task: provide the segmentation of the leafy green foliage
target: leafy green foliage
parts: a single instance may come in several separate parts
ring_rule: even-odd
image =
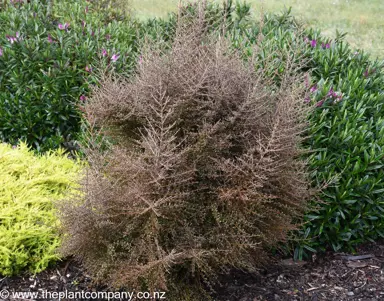
[[[325,189],[323,195],[324,203],[307,215],[305,230],[311,239],[309,243],[310,247],[321,250],[330,245],[336,251],[345,248],[350,249],[362,242],[384,237],[384,180],[384,158],[383,154],[384,144],[384,97],[383,88],[384,82],[383,63],[369,60],[369,56],[359,51],[354,51],[341,39],[329,43],[329,48],[311,47],[311,54],[313,58],[313,77],[316,85],[312,87],[312,101],[317,103],[318,108],[310,118],[311,126],[308,146],[314,151],[309,158],[312,169],[313,180],[318,183],[337,180]],[[318,39],[318,32],[309,31],[309,40]]]
[[[21,139],[40,151],[58,147],[64,142],[72,141],[80,129],[81,114],[77,105],[88,96],[90,85],[97,83],[97,70],[106,70],[128,75],[136,64],[137,50],[135,23],[127,18],[122,21],[110,20],[105,10],[101,12],[91,3],[84,1],[34,1],[9,5],[0,13],[0,25],[1,29],[0,42],[1,51],[0,65],[0,140],[15,144]]]
[[[75,187],[75,182],[79,179],[81,165],[63,156],[61,151],[40,156],[35,156],[24,143],[17,148],[1,142],[0,147],[0,275],[7,276],[16,274],[26,269],[34,273],[44,270],[50,263],[58,259],[56,249],[61,243],[56,229],[58,224],[52,201],[61,199],[70,189]]]

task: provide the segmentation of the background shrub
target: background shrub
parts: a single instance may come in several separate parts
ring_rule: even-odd
[[[75,183],[78,179],[81,165],[63,156],[61,151],[49,153],[44,156],[36,156],[23,144],[16,148],[1,142],[0,147],[0,275],[9,276],[17,274],[21,271],[26,269],[33,273],[41,272],[52,262],[58,259],[56,250],[60,243],[57,229],[58,223],[53,207],[53,201],[62,198],[66,192],[75,187]]]
[[[36,149],[42,151],[58,147],[64,143],[73,141],[80,129],[81,115],[77,106],[88,96],[90,84],[96,84],[99,70],[115,71],[121,74],[128,75],[136,64],[137,58],[136,28],[135,22],[126,17],[122,20],[112,20],[105,9],[100,11],[97,5],[86,1],[40,1],[34,0],[29,3],[16,3],[5,8],[0,13],[0,139],[15,145],[20,138]]]
[[[383,62],[370,60],[369,55],[360,50],[353,50],[343,40],[345,35],[339,33],[334,41],[320,35],[319,31],[311,29],[305,30],[287,11],[279,16],[265,14],[261,26],[251,19],[245,24],[229,32],[235,47],[242,50],[245,56],[253,56],[255,47],[262,50],[257,53],[257,65],[263,65],[266,58],[272,58],[274,62],[268,72],[270,77],[279,80],[278,74],[284,70],[285,58],[272,57],[281,50],[301,48],[300,53],[309,59],[309,63],[301,72],[308,72],[307,89],[310,94],[305,101],[318,107],[309,116],[309,134],[304,145],[311,150],[309,158],[312,182],[316,187],[328,183],[321,195],[322,202],[313,201],[306,216],[305,223],[298,236],[301,241],[295,251],[296,258],[302,258],[306,251],[323,251],[327,249],[352,251],[355,246],[366,241],[373,241],[384,235],[383,187],[383,147],[384,85]],[[302,39],[303,43],[298,43],[298,36]]]
[[[108,80],[95,90],[92,100],[84,106],[88,121],[101,127],[118,142],[106,153],[93,148],[88,151],[89,168],[83,186],[85,198],[72,198],[61,204],[60,211],[65,240],[62,250],[64,254],[74,254],[96,278],[111,285],[150,289],[171,288],[177,283],[210,282],[219,273],[233,267],[252,270],[267,259],[265,248],[273,246],[285,239],[288,231],[295,228],[294,219],[300,216],[310,195],[304,161],[298,158],[301,154],[300,147],[308,106],[304,106],[304,79],[295,75],[296,53],[287,53],[286,73],[279,87],[263,76],[263,71],[243,62],[237,53],[230,50],[225,40],[216,40],[213,36],[205,34],[204,18],[194,22],[183,18],[171,47],[164,53],[157,46],[144,53],[137,75],[132,81],[119,82]]]
[[[354,246],[366,241],[372,241],[384,236],[384,177],[384,158],[383,154],[384,144],[384,83],[383,62],[371,61],[368,55],[358,50],[353,50],[340,38],[333,41],[322,38],[317,31],[308,31],[308,39],[313,42],[307,46],[313,59],[313,84],[310,88],[311,92],[311,101],[319,106],[310,117],[311,126],[308,146],[315,151],[310,157],[313,181],[320,182],[336,178],[337,182],[325,189],[322,198],[324,202],[318,209],[313,209],[307,216],[308,224],[303,228],[303,233],[311,238],[310,247],[323,251],[329,245],[336,251],[343,249],[352,250]]]

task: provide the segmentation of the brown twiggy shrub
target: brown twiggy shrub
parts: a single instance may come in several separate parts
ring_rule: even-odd
[[[65,238],[62,250],[63,254],[72,254],[81,260],[92,275],[114,287],[144,288],[152,290],[172,288],[176,280],[210,282],[218,274],[232,268],[252,271],[268,259],[267,248],[285,240],[289,231],[295,229],[294,221],[302,214],[311,193],[300,146],[305,129],[308,107],[304,105],[304,80],[295,74],[297,58],[292,51],[287,52],[286,71],[279,86],[264,77],[263,70],[255,70],[252,62],[244,62],[225,39],[207,35],[203,22],[189,22],[187,27],[181,20],[172,48],[162,53],[161,47],[147,47],[136,77],[130,81],[107,79],[94,92],[94,96],[85,106],[87,121],[100,127],[117,141],[109,151],[103,153],[94,148],[87,149],[89,166],[83,185],[82,196],[72,198],[61,204],[60,213]]]

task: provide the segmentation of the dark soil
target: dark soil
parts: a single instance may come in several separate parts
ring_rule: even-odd
[[[294,262],[290,259],[282,260],[253,275],[236,272],[224,277],[221,282],[222,286],[217,288],[217,293],[213,300],[220,301],[226,301],[299,300],[310,300],[315,301],[324,300],[331,301],[358,300],[365,301],[384,300],[384,241],[362,246],[354,256],[341,253],[330,253],[306,262]],[[76,291],[103,291],[106,287],[97,287],[91,284],[91,279],[78,264],[71,260],[68,260],[35,276],[14,277],[0,279],[0,294],[5,290],[12,292],[34,292],[46,290],[51,292]],[[14,298],[0,299],[0,301],[7,300],[32,300],[30,299]],[[45,299],[41,298],[37,300],[68,300],[64,298],[55,298]],[[365,258],[355,257],[361,255],[369,255]],[[88,300],[76,298],[71,300]]]
[[[310,262],[295,262],[290,259],[281,261],[277,264],[269,267],[258,275],[235,278],[228,280],[228,285],[224,291],[220,292],[219,301],[230,301],[234,300],[243,301],[282,300],[286,301],[302,300],[321,301],[319,300],[336,301],[352,300],[359,301],[374,301],[384,300],[384,240],[375,244],[364,245],[357,250],[357,254],[329,253],[317,258]],[[362,259],[360,255],[368,255],[366,259]]]

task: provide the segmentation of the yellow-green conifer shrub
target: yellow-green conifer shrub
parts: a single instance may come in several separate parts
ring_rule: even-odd
[[[57,231],[58,220],[55,213],[54,201],[62,199],[66,193],[72,189],[79,178],[81,169],[81,164],[64,156],[62,150],[37,156],[24,144],[14,147],[4,143],[0,143],[0,275],[7,276],[16,274],[23,270],[27,270],[33,273],[39,272],[45,269],[49,263],[58,259],[56,249],[60,243],[60,237]]]

